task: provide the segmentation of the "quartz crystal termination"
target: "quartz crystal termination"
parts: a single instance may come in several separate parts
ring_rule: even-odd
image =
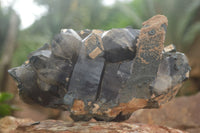
[[[62,29],[60,34],[55,37],[51,44],[46,44],[41,48],[29,54],[28,59],[23,65],[9,70],[9,74],[18,82],[19,94],[22,100],[29,104],[39,104],[43,106],[48,107],[71,111],[71,118],[75,121],[87,121],[93,118],[97,120],[110,121],[123,121],[129,118],[132,113],[136,110],[144,108],[157,108],[161,105],[171,100],[177,93],[183,81],[189,78],[190,67],[186,57],[183,53],[177,52],[173,44],[164,47],[164,42],[168,24],[166,16],[160,15],[156,15],[143,23],[143,27],[139,30],[130,28],[111,29],[107,31],[99,30],[87,30],[75,31],[71,29]]]

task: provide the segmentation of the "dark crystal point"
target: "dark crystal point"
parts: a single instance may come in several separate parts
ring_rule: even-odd
[[[105,59],[109,62],[119,62],[125,60],[131,60],[134,58],[136,51],[136,43],[135,39],[137,38],[139,32],[136,30],[131,32],[133,32],[132,34],[128,29],[124,28],[125,29],[112,29],[103,33],[102,38],[105,51]]]

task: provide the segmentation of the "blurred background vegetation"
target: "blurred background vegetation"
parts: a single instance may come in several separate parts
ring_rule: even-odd
[[[37,20],[29,27],[22,30],[19,28],[20,20],[19,18],[13,9],[12,5],[6,8],[2,7],[0,2],[0,91],[2,92],[7,91],[12,93],[16,93],[16,89],[14,92],[11,88],[16,85],[10,83],[10,79],[6,71],[11,67],[15,67],[20,65],[27,59],[27,55],[31,52],[42,46],[45,43],[50,43],[53,36],[59,33],[61,28],[66,28],[78,30],[85,29],[100,29],[107,30],[113,28],[120,28],[130,26],[136,29],[142,27],[142,22],[157,14],[162,14],[168,17],[169,23],[165,44],[166,45],[173,43],[176,46],[177,50],[185,53],[189,59],[192,69],[190,79],[184,85],[178,95],[190,95],[200,91],[200,24],[200,0],[140,0],[116,1],[112,6],[105,6],[101,0],[33,0],[39,5],[43,5],[47,8],[47,12],[41,18]]]

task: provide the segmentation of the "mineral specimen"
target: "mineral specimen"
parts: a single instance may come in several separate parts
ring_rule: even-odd
[[[131,114],[136,110],[143,108],[157,108],[162,104],[167,102],[173,98],[177,93],[183,81],[189,77],[190,68],[186,57],[183,53],[177,52],[174,46],[170,45],[164,48],[164,41],[168,23],[166,17],[161,15],[156,15],[143,23],[143,27],[139,30],[130,28],[112,29],[107,31],[99,30],[84,30],[77,32],[71,29],[63,29],[59,35],[52,41],[51,45],[46,44],[41,48],[30,54],[27,61],[21,66],[9,70],[10,75],[18,82],[19,94],[24,102],[32,104],[35,103],[47,107],[56,108],[70,111],[72,119],[76,121],[87,121],[94,117],[96,120],[113,121],[122,121],[128,119]]]

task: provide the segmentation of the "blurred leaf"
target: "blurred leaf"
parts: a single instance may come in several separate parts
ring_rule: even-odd
[[[177,33],[177,38],[178,40],[182,40],[183,37],[186,31],[186,30],[191,28],[190,25],[191,21],[193,20],[195,16],[195,12],[197,12],[197,11],[200,6],[200,1],[198,0],[195,1],[190,3],[187,8],[184,14],[180,19],[179,21],[178,19],[179,24],[177,26],[177,30],[176,35]],[[189,40],[187,40],[187,43],[193,43],[192,42],[192,40],[190,40],[190,42],[188,42]],[[183,43],[185,40],[183,38]],[[193,35],[195,36],[194,33]],[[181,41],[180,43],[182,43]]]
[[[4,92],[2,93],[0,93],[0,117],[7,116],[5,115],[10,115],[12,112],[13,111],[18,109],[16,107],[12,107],[12,106],[6,103],[4,103],[12,99],[13,98],[13,94],[8,93]]]
[[[6,104],[2,104],[1,102],[0,107],[0,117],[3,117],[7,115],[10,115],[12,111],[12,107],[11,109],[10,105]]]
[[[156,15],[156,13],[154,5],[154,0],[147,0],[147,3],[150,15],[152,16]]]
[[[0,93],[0,103],[10,100],[13,98],[13,94],[7,93]]]
[[[126,14],[128,18],[129,16],[130,18],[134,24],[138,27],[141,27],[142,26],[142,22],[143,22],[140,17],[139,17],[137,13],[135,13],[132,9],[127,6],[123,4],[119,3],[118,5],[120,9],[124,12],[125,16]]]
[[[190,44],[193,40],[194,42],[194,40],[196,36],[196,35],[200,35],[200,22],[198,22],[196,23],[191,26],[190,27],[186,33],[185,31],[185,34],[183,38],[183,40],[185,44]]]

